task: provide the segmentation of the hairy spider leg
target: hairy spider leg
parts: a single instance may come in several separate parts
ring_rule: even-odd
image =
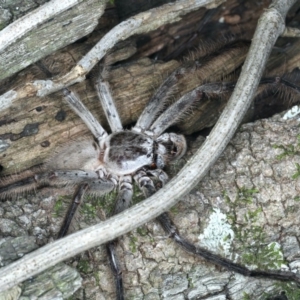
[[[116,289],[117,300],[124,300],[124,293],[122,273],[120,266],[119,260],[116,254],[117,239],[106,244],[106,248],[110,262],[111,268],[114,278]],[[116,199],[115,206],[112,215],[117,214],[127,209],[131,204],[133,193],[132,178],[129,174],[128,176],[123,176],[120,178],[118,195]]]
[[[87,183],[89,186],[89,192],[93,194],[102,194],[106,193],[110,191],[115,187],[115,183],[111,180],[106,180],[99,177],[99,173],[96,171],[70,170],[54,170],[56,171],[38,172],[26,172],[23,174],[18,175],[9,177],[5,179],[0,182],[0,198],[4,198],[7,196],[12,196],[31,191],[38,188],[45,186],[58,186],[75,185]]]
[[[235,82],[220,82],[216,83],[208,83],[200,86],[189,92],[183,96],[177,101],[166,109],[154,122],[146,133],[155,137],[160,136],[166,129],[175,124],[181,121],[185,115],[189,113],[196,107],[198,102],[200,102],[203,97],[217,96],[221,96],[226,93],[232,92],[236,84]],[[279,91],[284,89],[290,92],[291,95],[295,94],[299,95],[300,87],[285,79],[280,77],[271,77],[267,78],[263,78],[260,82],[260,85],[264,85],[271,90],[275,87]]]
[[[194,89],[183,96],[177,101],[166,109],[156,120],[152,125],[149,130],[156,137],[160,136],[167,128],[177,123],[182,120],[185,115],[189,114],[206,95],[216,95],[224,93],[230,91],[234,88],[235,84],[233,83],[211,83],[209,84],[205,84]]]
[[[283,281],[294,281],[300,284],[300,275],[292,272],[287,271],[273,270],[252,270],[245,267],[237,263],[235,263],[225,258],[211,252],[210,251],[195,245],[191,243],[180,235],[178,229],[169,216],[168,212],[164,212],[156,218],[164,230],[167,235],[174,240],[174,242],[183,248],[187,252],[202,258],[216,265],[224,267],[230,271],[236,272],[249,277],[263,277]],[[154,194],[157,190],[152,181],[149,177],[150,181],[142,186],[141,185],[141,190],[143,191],[146,198]]]
[[[160,168],[159,170],[147,171],[149,170],[145,171],[141,170],[141,171],[134,175],[134,179],[138,186],[145,196],[147,198],[156,192],[156,189],[153,181],[150,177],[150,176],[154,176],[155,177],[159,180],[162,185],[167,182],[168,178],[167,174],[162,170]],[[161,177],[164,180],[160,180]],[[149,190],[150,191],[152,192],[150,194]]]
[[[220,58],[218,53],[216,57],[208,57],[205,63],[201,62],[202,63],[198,65],[192,64],[185,64],[174,71],[167,77],[157,90],[148,103],[139,118],[136,124],[132,130],[138,132],[143,132],[146,130],[148,130],[157,117],[164,111],[167,105],[170,101],[171,96],[175,95],[178,89],[177,84],[180,80],[186,74],[192,72],[195,76],[199,76],[199,86],[204,79],[203,73],[201,76],[198,71],[205,70],[210,64],[214,65]],[[225,50],[224,61],[229,58],[233,56],[237,56],[241,57],[245,56],[248,51],[249,47],[249,43],[245,42],[241,42],[231,41],[232,46]],[[223,38],[222,42],[215,45],[215,51],[217,51],[225,45],[229,43],[227,38]],[[192,59],[195,60],[208,55],[208,51],[201,51]]]
[[[132,179],[132,178],[129,174],[128,176],[124,176],[120,177],[119,186],[119,190],[118,195],[116,199],[114,210],[113,209],[112,215],[118,214],[119,213],[125,210],[130,207],[132,199],[133,194]]]
[[[115,283],[117,296],[117,300],[124,300],[124,292],[122,272],[117,254],[116,253],[116,247],[118,240],[114,240],[107,244],[106,243],[106,248],[108,255]],[[121,176],[119,186],[119,191],[118,195],[116,199],[115,206],[113,210],[111,215],[115,215],[127,209],[131,205],[133,193],[132,178],[129,174],[128,176]]]
[[[65,89],[64,87],[63,92],[65,99],[69,105],[74,111],[83,121],[87,126],[91,132],[98,141],[99,142],[108,135],[107,133],[97,120],[95,118],[92,114],[81,101],[78,95],[66,88]]]
[[[68,232],[74,216],[83,199],[85,193],[96,195],[98,196],[103,195],[108,193],[114,189],[117,183],[114,178],[108,178],[102,175],[100,171],[81,171],[79,172],[75,170],[69,171],[60,171],[66,173],[69,173],[69,177],[73,176],[72,182],[77,182],[77,187],[73,196],[72,201],[65,216],[65,217],[58,234],[58,238],[64,237]],[[77,176],[80,176],[81,180],[78,183]]]
[[[167,213],[163,213],[163,214],[157,217],[156,219],[161,225],[166,233],[173,239],[175,243],[181,246],[187,252],[197,256],[201,257],[210,262],[216,265],[224,267],[229,270],[249,277],[263,277],[283,281],[294,281],[300,284],[300,275],[292,272],[287,271],[273,270],[256,270],[258,269],[251,270],[246,267],[213,253],[206,249],[196,246],[185,239],[180,235],[176,226],[172,221]]]
[[[124,292],[123,283],[122,272],[118,258],[116,254],[116,249],[117,239],[105,245],[106,247],[110,262],[114,278],[117,294],[117,300],[124,300]],[[117,214],[127,209],[131,205],[132,195],[133,195],[132,178],[131,176],[123,176],[120,181],[119,190],[114,209],[113,214]],[[155,188],[152,181],[149,177],[149,175],[156,177],[163,185],[168,180],[168,176],[163,170],[158,169],[149,171],[141,170],[137,172],[134,176],[134,178],[138,185],[141,190],[145,192],[152,188],[155,192]]]
[[[100,77],[99,78],[96,84],[96,89],[112,132],[117,132],[123,130],[122,124],[109,88],[109,84]],[[76,94],[66,89],[64,91],[65,97],[70,106],[85,123],[95,137],[100,141],[107,136],[107,133],[84,105]],[[131,176],[121,176],[119,183],[119,191],[113,213],[114,215],[124,210],[130,206],[133,192],[132,191],[132,183]],[[117,296],[119,300],[123,300],[124,296],[122,274],[116,254],[115,247],[116,240],[107,244],[106,246],[116,284]],[[82,199],[83,195],[84,185],[81,185],[77,190],[74,196],[63,225],[60,231],[59,237],[66,235],[75,213]]]
[[[56,171],[40,172],[28,172],[15,176],[10,177],[0,182],[0,198],[4,198],[7,196],[12,196],[31,191],[44,186],[52,186],[79,185],[75,193],[58,235],[58,238],[64,237],[67,233],[75,213],[82,200],[84,194],[87,190],[91,194],[95,194],[99,195],[109,193],[115,186],[115,180],[111,179],[111,180],[101,177],[98,171],[68,170],[54,170]]]
[[[116,132],[124,130],[117,110],[115,105],[114,100],[111,94],[109,84],[108,82],[103,80],[101,75],[99,77],[96,84],[96,89],[105,114],[112,132]]]
[[[115,247],[116,247],[117,240],[115,240],[111,242],[107,244],[106,243],[106,248],[108,255],[112,272],[114,277],[116,290],[117,300],[124,300],[124,290],[122,274],[119,261],[117,256]]]
[[[159,136],[167,128],[181,120],[184,115],[194,108],[197,101],[197,97],[201,99],[201,94],[220,95],[222,96],[222,93],[231,92],[235,86],[235,82],[229,82],[225,83],[221,82],[204,84],[186,94],[178,101],[167,109],[165,109],[174,90],[176,91],[176,84],[180,79],[189,69],[189,67],[182,66],[175,70],[160,86],[156,92],[149,101],[132,130],[136,132],[145,132],[150,129],[154,134],[154,136]],[[271,86],[275,84],[280,90],[284,86],[292,93],[299,93],[299,87],[281,77],[271,77],[269,78],[263,78],[260,83],[260,85],[267,85]],[[159,119],[157,118],[160,113]],[[151,135],[150,131],[148,134]]]
[[[286,87],[291,89],[298,93],[300,93],[300,87],[295,84],[292,82],[287,80],[283,77],[279,77],[279,76],[277,77],[270,77],[262,78],[260,82],[260,84],[270,84],[275,86],[281,84],[285,85]]]
[[[73,197],[72,201],[70,205],[67,213],[62,225],[61,224],[60,230],[57,237],[58,239],[64,237],[67,233],[74,216],[77,210],[77,209],[81,203],[84,194],[88,188],[88,184],[87,183],[83,183],[78,186]]]
[[[171,96],[176,92],[176,88],[174,88],[175,84],[177,83],[179,78],[183,77],[185,72],[185,68],[179,68],[174,71],[167,77],[156,91],[147,104],[136,123],[132,130],[139,133],[149,129],[151,125],[157,117],[165,108],[169,101]]]
[[[117,295],[117,300],[124,300],[124,292],[122,272],[116,251],[116,247],[118,240],[114,240],[107,244],[106,243],[106,248],[108,255],[112,272],[114,277]],[[122,176],[120,179],[118,196],[117,196],[114,209],[111,215],[115,215],[127,209],[131,205],[132,197],[133,193],[132,180],[131,176]]]

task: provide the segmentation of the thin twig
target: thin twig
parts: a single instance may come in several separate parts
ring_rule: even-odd
[[[181,171],[165,187],[143,202],[104,222],[73,234],[67,237],[45,246],[27,255],[18,261],[0,270],[0,291],[7,289],[63,260],[67,259],[81,252],[112,240],[130,231],[155,218],[175,204],[201,180],[212,165],[217,159],[233,135],[252,100],[271,50],[278,37],[285,29],[284,21],[287,11],[297,0],[274,0],[269,9],[264,12],[259,21],[246,61],[234,92],[214,129],[203,145]]]
[[[37,80],[26,84],[15,90],[11,90],[0,96],[0,111],[7,108],[12,105],[13,101],[24,98],[36,96],[44,96],[62,89],[75,83],[83,81],[86,75],[107,53],[117,42],[124,40],[133,35],[148,32],[166,24],[172,23],[180,20],[180,16],[182,16],[201,7],[214,8],[226,0],[180,0],[139,14],[120,23],[111,30],[87,53],[69,73],[51,80]]]
[[[67,0],[63,1],[59,0],[53,0],[40,7],[20,18],[2,30],[0,36],[0,53],[4,51],[9,45],[22,37],[34,28],[41,24],[46,22],[50,19],[62,12],[67,10],[83,1],[81,0]]]

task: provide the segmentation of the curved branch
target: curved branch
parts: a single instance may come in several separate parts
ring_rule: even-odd
[[[261,17],[239,80],[235,90],[217,124],[203,145],[181,171],[165,187],[143,202],[104,222],[73,234],[65,238],[43,247],[12,264],[0,270],[0,291],[7,289],[63,260],[71,257],[90,248],[112,240],[155,218],[175,204],[180,198],[194,187],[204,176],[211,166],[217,159],[233,135],[251,102],[258,84],[266,62],[273,46],[277,39],[284,29],[284,19],[288,9],[297,0],[275,0],[270,7]]]
[[[180,16],[184,15],[201,7],[214,8],[226,0],[180,0],[139,14],[120,23],[111,30],[86,54],[70,72],[53,80],[37,80],[26,84],[15,90],[11,90],[0,96],[0,110],[9,107],[14,100],[35,96],[45,96],[55,92],[73,84],[84,80],[86,75],[105,55],[116,43],[136,34],[148,32],[157,28],[163,25],[175,22],[179,20]]]
[[[92,32],[97,25],[100,17],[103,13],[106,5],[107,0],[67,0],[65,1],[53,0],[37,8],[9,25],[0,31],[0,80],[4,79],[10,76],[55,51]]]
[[[83,0],[67,0],[63,1],[57,0],[49,2],[33,11],[20,18],[2,30],[0,36],[0,52],[4,51],[11,43],[19,39],[31,30],[36,27],[40,24],[45,22],[51,18],[81,2]]]

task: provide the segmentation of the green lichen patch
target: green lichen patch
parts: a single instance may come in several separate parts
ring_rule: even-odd
[[[297,285],[296,283],[292,282],[284,283],[286,282],[279,282],[275,284],[275,287],[272,293],[266,293],[264,297],[260,300],[269,300],[274,299],[275,294],[278,298],[279,299],[298,300],[300,299],[300,289]]]
[[[294,196],[294,201],[300,201],[300,196],[296,196],[295,198]]]
[[[105,211],[107,216],[111,215],[113,211],[115,204],[115,203],[117,196],[117,191],[115,190],[103,196],[99,197],[92,197],[94,198],[93,202],[96,203],[94,204]]]
[[[146,236],[148,233],[148,231],[145,226],[140,226],[142,227],[139,227],[136,229],[137,233],[141,236]]]
[[[177,205],[176,205],[172,207],[171,207],[170,211],[173,215],[177,215],[180,211]]]
[[[91,272],[92,271],[89,261],[84,259],[80,259],[78,263],[77,268],[81,273],[87,274]]]
[[[84,215],[85,219],[91,221],[96,217],[97,213],[97,205],[94,205],[94,203],[86,203],[86,202],[82,204],[81,209],[81,213]]]
[[[243,296],[242,300],[251,300],[251,298],[249,294],[245,292],[243,292]]]
[[[71,201],[71,197],[67,196],[59,196],[57,200],[54,205],[53,210],[53,217],[58,218],[64,217],[66,210],[66,208],[72,200]]]
[[[133,205],[142,201],[146,198],[144,196],[136,184],[133,184],[133,190],[132,205]]]
[[[224,196],[225,200],[230,208],[230,213],[226,215],[229,221],[230,219],[235,236],[235,249],[242,254],[239,259],[243,264],[260,269],[278,269],[285,263],[283,257],[280,247],[277,243],[268,244],[263,226],[257,222],[263,213],[261,207],[259,207],[252,209],[244,209],[254,203],[253,197],[259,192],[256,188],[249,189],[243,188],[238,191],[236,198],[233,200],[229,198],[225,191]],[[239,214],[239,225],[238,222],[237,211],[243,211],[242,216]]]
[[[253,196],[259,192],[259,190],[255,188],[247,188],[243,187],[238,190],[238,192],[236,197],[233,201],[227,194],[225,190],[223,193],[223,196],[227,204],[230,205],[231,208],[235,208],[236,207],[242,203],[245,204],[249,204],[253,202]]]
[[[291,176],[293,177],[291,178],[296,179],[300,177],[300,166],[297,162],[296,165],[296,173]]]
[[[93,272],[93,277],[95,278],[97,286],[99,286],[100,282],[100,277],[99,272]]]
[[[274,145],[273,148],[277,149],[281,149],[283,152],[275,157],[279,160],[283,160],[282,159],[288,156],[299,155],[299,153],[298,146],[290,145],[285,146],[283,145]]]
[[[267,235],[262,224],[259,222],[263,216],[263,212],[261,207],[254,206],[256,195],[259,191],[255,188],[249,189],[243,188],[238,191],[236,198],[231,200],[225,191],[224,196],[226,202],[230,209],[230,213],[226,215],[231,222],[235,237],[233,245],[236,251],[241,254],[238,258],[241,263],[249,267],[262,270],[281,269],[286,263],[280,245],[275,242],[269,243],[267,239]],[[286,283],[280,282],[275,282],[272,289],[269,293],[265,293],[257,300],[267,300],[274,299],[274,295],[277,296],[283,292],[287,299],[292,300],[300,299],[300,290],[295,283],[290,282]],[[251,295],[244,291],[242,300],[247,300],[252,299]],[[300,196],[298,200],[295,197],[295,201],[300,200]]]
[[[132,253],[135,253],[137,251],[137,247],[136,244],[138,240],[135,236],[131,235],[130,239],[130,243],[129,246]]]
[[[236,197],[233,201],[227,194],[225,190],[225,192],[223,192],[223,196],[227,205],[228,205],[230,209],[230,213],[227,214],[227,218],[234,226],[237,222],[237,216],[236,212],[239,208],[243,207],[247,207],[248,205],[253,203],[253,197],[259,192],[257,188],[248,189],[244,187],[240,189],[239,189]],[[249,223],[250,220],[253,224],[253,222],[257,221],[258,217],[261,212],[261,208],[258,208],[253,210],[249,210],[245,213],[243,218],[245,222]],[[238,236],[242,235],[238,232],[237,233],[237,237]]]
[[[273,242],[265,246],[265,245],[260,246],[258,245],[254,245],[256,246],[250,248],[246,254],[245,252],[242,256],[243,263],[247,265],[254,265],[259,269],[280,269],[283,264],[284,266],[285,262],[281,249],[280,245],[277,243]]]
[[[283,152],[275,157],[279,160],[281,160],[286,157],[289,156],[299,155],[300,153],[300,135],[298,135],[297,138],[297,144],[295,145],[291,144],[287,145],[273,145],[273,148],[277,149],[281,149]]]

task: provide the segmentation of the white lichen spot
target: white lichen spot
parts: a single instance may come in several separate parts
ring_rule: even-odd
[[[17,98],[17,93],[15,91],[11,90],[7,92],[0,96],[0,111],[1,111],[10,107],[11,106],[14,99]]]
[[[283,119],[285,120],[294,118],[298,115],[300,114],[300,106],[296,105],[297,106],[294,106],[284,114]],[[297,120],[300,121],[300,118]]]
[[[7,148],[9,148],[10,145],[4,140],[0,139],[0,152],[4,152]]]
[[[231,258],[230,248],[234,238],[234,232],[231,227],[231,226],[227,221],[226,215],[221,212],[219,208],[215,208],[213,213],[210,216],[209,222],[203,233],[199,235],[198,240],[199,238],[199,244],[204,247],[213,251],[219,254],[221,254]]]
[[[51,91],[55,89],[54,84],[52,80],[36,80],[32,83],[37,89],[37,96],[42,97],[46,95]],[[63,88],[63,86],[64,85],[60,84],[61,88]]]
[[[300,260],[296,260],[292,262],[289,264],[289,266],[291,270],[291,271],[295,273],[300,271]]]

